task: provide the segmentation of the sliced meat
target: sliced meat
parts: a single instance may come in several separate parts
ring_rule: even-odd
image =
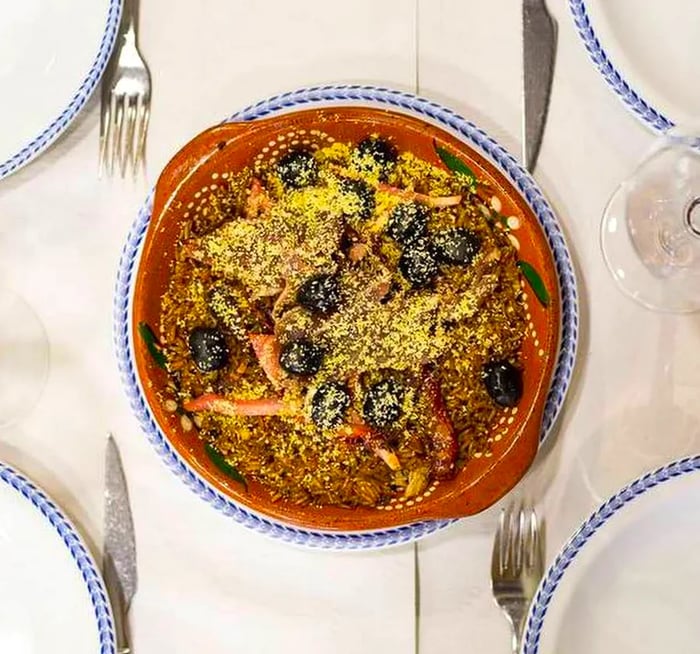
[[[399,470],[401,466],[400,462],[397,456],[388,446],[382,434],[363,423],[354,423],[340,427],[339,435],[346,438],[361,440],[370,451],[371,451],[379,458],[393,471]]]
[[[448,479],[454,476],[458,450],[458,441],[455,431],[448,414],[441,391],[439,383],[432,373],[425,373],[421,390],[433,411],[434,425],[433,429],[428,432],[431,442],[431,446],[428,450],[431,458],[433,472],[438,479]]]
[[[183,407],[186,411],[197,412],[211,412],[231,416],[260,416],[283,415],[295,415],[297,412],[296,408],[278,398],[234,399],[211,393],[203,395],[184,403]]]
[[[280,347],[276,337],[271,334],[250,334],[249,339],[257,359],[262,369],[270,381],[275,387],[279,388],[282,384],[285,374],[279,363]]]
[[[288,282],[293,288],[311,274],[335,271],[334,257],[338,250],[345,224],[341,211],[330,212],[327,208],[328,198],[323,196],[325,188],[311,187],[292,195],[287,201],[272,206],[269,212],[255,218],[233,220],[205,236],[189,242],[185,249],[189,256],[209,266],[217,276],[242,282],[256,298],[278,295]]]
[[[247,219],[252,219],[262,215],[266,216],[270,211],[272,206],[272,202],[267,191],[258,178],[254,177],[251,182],[245,208],[245,215]]]

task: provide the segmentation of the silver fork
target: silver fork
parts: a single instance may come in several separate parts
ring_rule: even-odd
[[[150,72],[138,49],[137,38],[138,0],[124,0],[119,35],[102,83],[101,104],[99,169],[100,177],[105,170],[112,176],[117,162],[123,179],[130,162],[135,176],[139,166],[145,164],[145,146],[150,113],[151,85]]]
[[[522,505],[511,505],[501,513],[493,547],[492,562],[492,591],[496,602],[505,614],[511,626],[512,632],[512,654],[519,654],[525,619],[529,606],[544,572],[544,531],[533,508]]]

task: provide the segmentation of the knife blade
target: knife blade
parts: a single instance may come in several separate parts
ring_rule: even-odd
[[[531,173],[536,166],[547,116],[556,55],[557,33],[557,23],[550,15],[543,0],[523,0],[523,156],[523,163]]]
[[[137,587],[137,573],[135,537],[126,481],[118,448],[112,434],[108,436],[105,458],[105,505],[104,528],[103,571],[105,585],[111,601],[114,618],[118,652],[125,654],[131,651],[129,645],[126,624],[126,618]]]

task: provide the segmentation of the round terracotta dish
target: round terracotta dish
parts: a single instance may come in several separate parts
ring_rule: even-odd
[[[490,151],[475,147],[452,127],[430,115],[346,102],[330,104],[326,98],[311,101],[318,105],[291,112],[283,106],[265,119],[229,122],[199,134],[175,155],[158,180],[150,214],[131,236],[122,265],[117,296],[117,340],[125,381],[140,419],[163,454],[198,492],[245,523],[259,520],[255,527],[266,531],[296,527],[295,533],[386,534],[396,542],[399,530],[436,521],[435,526],[483,510],[497,501],[521,479],[536,454],[544,421],[549,423],[557,412],[568,384],[576,337],[562,316],[575,310],[575,288],[561,292],[573,275],[562,282],[562,266],[570,274],[570,260],[555,221],[543,223],[542,210],[550,210],[537,190],[539,206],[520,190]],[[225,173],[237,170],[264,157],[280,156],[290,141],[307,139],[320,145],[335,140],[355,143],[372,132],[388,136],[400,148],[441,166],[435,145],[454,153],[493,188],[487,200],[504,216],[520,258],[528,327],[522,350],[524,393],[517,409],[504,409],[492,428],[489,450],[467,462],[450,481],[434,482],[421,496],[410,501],[397,500],[378,508],[303,507],[283,501],[273,501],[265,487],[251,480],[246,490],[212,463],[195,431],[184,432],[177,417],[164,411],[157,395],[167,382],[166,373],[156,365],[143,342],[135,334],[140,323],[159,324],[160,298],[165,291],[182,220],[196,213],[209,189]],[[563,348],[570,357],[569,369],[554,398],[551,393],[554,370],[561,374]],[[531,185],[531,181],[512,160],[508,162]],[[404,99],[410,96],[384,92]],[[136,239],[136,252],[129,251]],[[407,539],[424,534],[413,532]],[[463,121],[448,112],[448,117]]]

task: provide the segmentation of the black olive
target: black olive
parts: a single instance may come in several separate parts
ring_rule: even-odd
[[[310,376],[316,373],[320,369],[323,359],[323,350],[307,339],[301,338],[289,342],[282,346],[279,359],[280,365],[285,371],[291,374],[303,376]]]
[[[357,149],[361,156],[369,155],[378,163],[384,166],[393,165],[397,159],[397,151],[395,147],[385,139],[379,137],[371,136],[364,139],[358,144]]]
[[[356,215],[363,220],[370,218],[374,211],[375,207],[375,192],[368,184],[361,180],[347,179],[342,179],[340,185],[343,193],[354,196],[357,200],[358,211]]]
[[[423,206],[413,202],[398,204],[391,213],[388,220],[387,232],[391,238],[403,245],[411,243],[421,238],[426,234],[429,215],[428,210]]]
[[[284,185],[288,188],[300,188],[312,185],[316,183],[319,174],[318,165],[312,153],[306,150],[292,150],[279,159],[277,166],[277,172]]]
[[[330,428],[335,427],[342,423],[346,412],[350,405],[350,395],[346,385],[338,382],[330,382],[320,385],[314,394],[311,400],[311,417],[315,424],[323,428]]]
[[[471,263],[480,250],[481,242],[477,235],[465,228],[455,228],[442,231],[435,234],[432,239],[434,244],[439,262],[447,264],[467,265]]]
[[[224,336],[218,329],[209,327],[196,327],[190,332],[188,341],[190,353],[197,367],[203,372],[212,372],[221,369],[228,363],[229,357],[229,350]]]
[[[493,400],[498,404],[505,407],[512,407],[517,405],[522,395],[523,389],[521,372],[517,368],[507,361],[499,361],[489,363],[484,366],[482,376],[486,389]]]
[[[338,278],[332,275],[319,275],[308,279],[299,287],[296,297],[299,304],[311,312],[317,314],[324,315],[328,315],[337,309],[340,302],[340,286]]]
[[[380,166],[380,178],[384,180],[388,177],[388,173],[395,164],[398,156],[396,148],[386,140],[381,138],[372,136],[364,139],[357,145],[357,152],[362,159],[369,157]]]
[[[438,273],[438,265],[434,249],[427,241],[421,240],[405,248],[400,256],[398,264],[399,269],[403,275],[410,283],[415,288],[426,288],[432,283]]]
[[[368,423],[374,427],[383,428],[388,426],[395,422],[401,415],[404,389],[397,381],[391,378],[386,378],[372,385],[366,393],[363,405],[363,414]]]

